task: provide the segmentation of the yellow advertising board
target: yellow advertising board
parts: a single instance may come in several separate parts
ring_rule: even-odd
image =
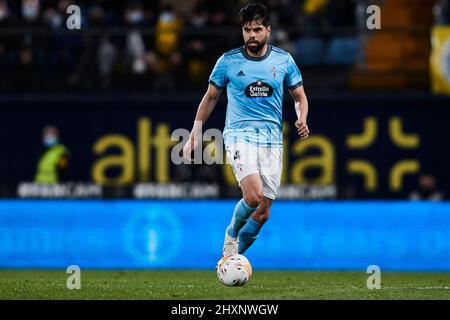
[[[431,62],[431,72],[432,92],[438,94],[445,94],[450,95],[450,26],[439,26],[432,29],[432,50],[430,62]]]

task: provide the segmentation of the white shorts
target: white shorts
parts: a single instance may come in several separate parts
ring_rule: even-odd
[[[283,148],[275,148],[255,146],[247,143],[237,143],[226,146],[226,152],[228,160],[232,167],[235,176],[239,184],[242,179],[251,174],[259,174],[262,181],[263,189],[263,195],[268,198],[272,199],[276,198],[278,189],[281,181]]]

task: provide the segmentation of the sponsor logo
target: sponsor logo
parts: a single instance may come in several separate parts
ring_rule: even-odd
[[[242,70],[236,75],[239,76],[245,76],[245,74]]]
[[[141,263],[147,266],[153,265],[155,266],[172,261],[179,253],[182,242],[182,235],[180,222],[176,215],[166,206],[160,205],[156,205],[131,215],[125,227],[125,241],[128,253]]]
[[[250,98],[264,98],[271,97],[273,93],[273,89],[269,84],[265,83],[260,80],[255,81],[257,82],[252,83],[246,87],[245,91],[245,95]]]

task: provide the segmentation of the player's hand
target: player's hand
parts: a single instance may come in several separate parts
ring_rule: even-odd
[[[197,148],[198,144],[198,141],[193,137],[195,136],[190,136],[188,141],[184,147],[183,150],[183,159],[184,159],[190,162],[192,161],[192,154],[195,148]]]
[[[309,137],[310,132],[307,124],[305,123],[307,122],[302,122],[299,120],[298,119],[295,123],[296,129],[297,127],[298,134],[301,140],[303,140]]]

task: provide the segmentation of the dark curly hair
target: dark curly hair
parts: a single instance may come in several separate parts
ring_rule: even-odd
[[[241,25],[243,26],[248,23],[254,20],[259,22],[263,25],[267,27],[269,25],[270,13],[268,9],[264,4],[257,2],[252,2],[240,9],[239,14],[241,21]]]

